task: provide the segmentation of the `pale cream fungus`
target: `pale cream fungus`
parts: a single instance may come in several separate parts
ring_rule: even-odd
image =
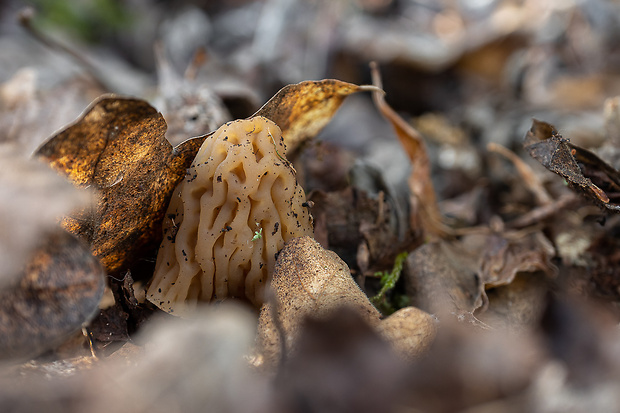
[[[294,170],[284,157],[286,150],[279,127],[267,118],[257,117],[248,120],[239,120],[225,124],[205,140],[188,171],[186,178],[176,188],[164,219],[164,238],[159,251],[154,275],[147,292],[147,298],[164,311],[181,315],[198,303],[234,297],[247,299],[258,308],[264,301],[264,290],[274,267],[276,254],[288,239],[313,234],[313,222],[307,206],[304,191],[297,183]]]

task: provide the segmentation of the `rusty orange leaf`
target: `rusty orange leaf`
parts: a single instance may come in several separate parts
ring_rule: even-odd
[[[328,123],[347,96],[362,91],[380,91],[377,87],[366,85],[361,86],[332,79],[326,79],[318,81],[305,81],[297,84],[287,85],[278,92],[251,117],[262,116],[271,120],[281,128],[287,149],[287,153],[292,153],[301,143],[316,136]]]
[[[85,210],[66,218],[63,223],[66,228],[89,242],[94,255],[99,258],[109,273],[115,273],[127,265],[142,252],[158,243],[161,237],[161,222],[172,191],[183,176],[200,142],[187,141],[174,149],[165,138],[166,124],[162,116],[146,102],[138,99],[112,96],[103,96],[94,102],[75,123],[54,136],[36,151],[35,156],[44,159],[55,169],[66,175],[77,186],[94,188],[99,195],[97,206],[92,210]]]

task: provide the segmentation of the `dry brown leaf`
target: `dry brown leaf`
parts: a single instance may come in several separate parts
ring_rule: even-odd
[[[103,96],[94,102],[76,122],[47,141],[35,154],[39,158],[49,162],[52,167],[66,175],[76,186],[94,188],[99,194],[98,204],[93,211],[86,210],[65,220],[64,224],[67,229],[88,241],[91,245],[94,255],[100,259],[109,273],[116,273],[126,266],[141,253],[157,244],[161,238],[161,222],[173,189],[184,176],[186,170],[202,140],[191,140],[173,148],[165,138],[166,125],[161,115],[146,102],[138,99],[110,96]]]
[[[90,203],[92,198],[90,193],[77,191],[69,182],[52,171],[43,163],[24,158],[13,145],[2,144],[0,148],[0,226],[2,230],[0,236],[0,288],[11,282],[23,269],[29,256],[42,238],[51,230],[57,228],[59,218],[77,208],[82,208]]]
[[[560,135],[555,127],[545,122],[534,120],[531,128],[526,134],[524,146],[531,156],[538,161],[549,170],[564,178],[570,187],[601,206],[615,212],[620,212],[620,200],[617,195],[620,191],[620,173],[593,153],[571,143]]]
[[[441,317],[448,314],[463,315],[470,314],[484,303],[484,288],[477,275],[478,269],[478,252],[476,248],[468,249],[459,241],[450,242],[446,241],[440,241],[425,244],[410,253],[404,267],[404,273],[408,295],[412,300],[413,305],[423,310]]]
[[[313,191],[309,194],[309,198],[314,204],[312,211],[315,221],[315,239],[320,240],[323,246],[337,253],[344,261],[353,266],[355,262],[360,262],[357,258],[361,248],[365,248],[368,253],[365,266],[369,265],[373,268],[392,264],[394,256],[405,248],[409,239],[402,241],[398,239],[398,233],[392,226],[390,220],[390,205],[382,199],[373,199],[364,191],[353,187],[349,187],[342,190],[333,192]],[[317,228],[325,229],[326,234],[317,233]]]
[[[550,261],[555,254],[555,250],[547,238],[540,232],[521,233],[516,231],[497,234],[473,234],[453,242],[443,241],[426,244],[410,253],[405,267],[406,287],[409,295],[412,299],[412,304],[426,311],[442,315],[449,313],[470,316],[474,311],[487,309],[488,299],[485,289],[510,284],[518,273],[540,271],[551,277],[557,275],[557,269]]]
[[[287,146],[287,153],[292,153],[301,143],[316,136],[330,120],[347,96],[362,91],[374,91],[381,94],[380,89],[369,85],[360,86],[332,79],[317,81],[305,81],[297,84],[287,85],[278,92],[251,117],[262,116],[274,121],[281,129]]]
[[[540,231],[522,234],[518,233],[492,234],[488,236],[481,260],[480,279],[486,288],[510,284],[518,273],[541,271],[551,276],[557,275],[557,269],[550,261],[555,255],[555,249],[551,243]]]
[[[88,247],[72,235],[63,230],[59,229],[46,238],[44,244],[38,248],[26,266],[18,283],[9,288],[5,288],[0,291],[0,359],[14,359],[37,355],[60,344],[94,316],[103,293],[105,282],[105,273],[98,260],[93,257]]]
[[[519,273],[510,284],[497,287],[486,291],[489,302],[488,308],[482,313],[476,315],[480,320],[496,329],[503,329],[515,331],[522,331],[533,326],[539,321],[545,306],[548,283],[547,277],[537,271],[532,273]]]
[[[406,122],[386,103],[384,95],[380,90],[381,86],[381,81],[377,66],[374,63],[371,67],[373,78],[373,84],[379,88],[373,94],[373,99],[377,108],[393,127],[400,142],[409,157],[412,164],[412,171],[408,180],[410,192],[410,224],[412,229],[421,229],[427,235],[435,237],[444,237],[452,231],[442,223],[443,219],[439,210],[435,192],[431,179],[431,165],[422,136],[410,125]]]

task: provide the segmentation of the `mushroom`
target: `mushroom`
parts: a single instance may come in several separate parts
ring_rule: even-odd
[[[176,188],[167,211],[163,226],[164,237],[158,254],[154,275],[147,292],[147,298],[164,311],[181,315],[198,303],[233,297],[246,299],[258,308],[265,301],[264,290],[275,264],[276,255],[288,239],[313,234],[313,223],[303,189],[297,183],[294,168],[284,157],[286,150],[279,126],[262,116],[247,120],[239,120],[225,124],[205,140],[188,171],[186,177]]]
[[[280,340],[284,337],[284,347],[289,355],[296,353],[306,318],[325,320],[344,307],[354,311],[383,338],[391,344],[398,355],[405,359],[411,360],[426,352],[435,338],[437,323],[435,317],[415,307],[404,307],[384,319],[352,277],[349,267],[336,253],[325,249],[312,237],[301,237],[288,241],[280,253],[276,262],[270,286],[276,298],[265,304],[260,311],[257,335],[257,355],[254,361],[256,367],[275,367],[279,362],[283,347]],[[273,303],[278,303],[277,307],[273,309]]]

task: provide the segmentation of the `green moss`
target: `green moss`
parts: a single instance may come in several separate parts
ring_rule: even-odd
[[[396,307],[401,308],[407,305],[409,297],[400,295],[394,297],[392,304],[386,298],[386,294],[394,288],[401,275],[404,263],[408,255],[408,252],[401,252],[395,259],[393,268],[391,272],[384,271],[375,273],[375,276],[380,277],[381,289],[375,296],[371,298],[372,303],[384,314],[389,314],[394,312]]]

